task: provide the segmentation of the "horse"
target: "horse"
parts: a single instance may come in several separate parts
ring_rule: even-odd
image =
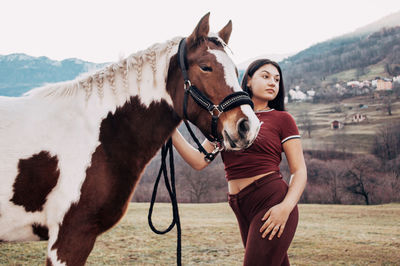
[[[71,81],[49,84],[31,90],[20,97],[0,97],[0,241],[25,241],[48,240],[46,265],[84,265],[99,235],[113,227],[124,215],[133,193],[146,166],[180,123],[183,118],[182,104],[185,86],[177,56],[178,45],[182,37],[175,37],[163,43],[158,43],[96,71],[82,75]],[[237,70],[226,49],[232,30],[231,21],[217,33],[209,32],[209,12],[200,20],[192,33],[186,38],[187,46],[186,50],[188,73],[192,83],[213,102],[219,102],[228,95],[241,90],[237,76]],[[227,150],[246,148],[255,139],[260,123],[249,104],[243,104],[221,114],[217,126],[217,131]],[[205,136],[210,135],[210,114],[189,98],[187,104],[187,119],[200,129]]]

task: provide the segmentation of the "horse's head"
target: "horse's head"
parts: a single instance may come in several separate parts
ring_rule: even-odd
[[[185,118],[183,103],[185,91],[191,84],[195,89],[195,94],[198,93],[203,97],[208,98],[209,102],[217,105],[224,101],[223,107],[235,101],[237,102],[223,111],[211,108],[208,109],[201,105],[202,99],[196,101],[196,96],[192,97],[187,97],[187,105],[186,111],[187,119],[197,126],[207,138],[212,139],[218,138],[223,141],[224,145],[227,150],[238,150],[248,147],[253,141],[257,135],[260,124],[250,105],[251,101],[248,97],[244,95],[238,81],[238,73],[235,65],[225,50],[232,30],[232,25],[231,21],[220,31],[216,34],[209,33],[209,14],[207,14],[200,21],[190,36],[186,38],[186,43],[179,53],[171,58],[168,76],[167,87],[172,96],[175,110],[180,117]],[[219,116],[214,132],[212,132],[212,115]],[[191,82],[184,82],[185,75],[180,67],[183,63],[187,72],[186,76]],[[186,56],[179,56],[183,49]]]

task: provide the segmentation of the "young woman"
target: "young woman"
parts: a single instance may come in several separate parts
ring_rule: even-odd
[[[288,260],[287,251],[294,236],[298,221],[298,212],[297,203],[305,187],[307,175],[299,133],[296,125],[291,115],[284,111],[284,89],[281,70],[278,64],[267,59],[253,61],[246,71],[241,84],[244,91],[248,92],[254,103],[254,110],[257,116],[262,123],[258,136],[251,146],[241,151],[222,151],[221,155],[224,163],[229,192],[229,203],[237,218],[245,250],[244,265],[290,265]],[[177,129],[172,136],[174,146],[187,163],[196,169],[200,170],[208,165],[201,154],[184,139]],[[282,152],[285,152],[291,174],[289,185],[282,179],[279,167]],[[207,151],[211,152],[215,147],[206,139],[203,144]]]

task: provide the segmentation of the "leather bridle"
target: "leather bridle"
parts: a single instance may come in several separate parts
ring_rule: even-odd
[[[188,76],[188,70],[186,52],[187,54],[186,44],[186,40],[184,37],[180,42],[178,50],[178,61],[184,80],[184,89],[185,91],[183,103],[183,119],[190,134],[196,143],[199,151],[205,154],[205,160],[208,162],[212,161],[218,153],[223,147],[222,138],[218,136],[217,130],[218,120],[222,113],[241,105],[248,104],[254,109],[253,103],[247,92],[242,91],[234,92],[226,97],[217,105],[215,104],[194,85],[191,82]],[[197,104],[211,114],[211,135],[206,136],[210,142],[214,143],[215,149],[210,153],[207,152],[201,144],[191,129],[187,119],[188,119],[187,112],[187,104],[189,94]]]

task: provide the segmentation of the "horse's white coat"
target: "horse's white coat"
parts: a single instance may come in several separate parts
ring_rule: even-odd
[[[220,50],[208,49],[208,52],[214,55],[219,63],[223,66],[224,70],[225,81],[227,85],[231,87],[235,92],[242,90],[238,82],[236,73],[235,69],[235,65],[230,57],[224,52]],[[247,139],[254,140],[258,133],[260,126],[260,122],[252,109],[250,105],[241,105],[240,107],[244,115],[247,116],[249,123],[249,135]],[[227,123],[224,123],[224,128],[228,133],[229,135],[233,136],[237,134],[237,129],[239,125],[231,123],[230,124],[228,120]],[[224,143],[226,147],[230,147],[229,143],[226,139]]]
[[[0,97],[0,207],[0,240],[10,241],[39,240],[33,233],[31,225],[35,223],[49,228],[48,256],[53,265],[66,265],[57,259],[57,249],[51,249],[57,238],[60,226],[66,213],[74,203],[80,200],[81,187],[86,177],[86,169],[90,166],[92,154],[99,145],[100,122],[110,113],[114,113],[117,108],[124,105],[131,96],[138,96],[143,106],[148,106],[153,102],[164,100],[172,106],[172,100],[166,89],[166,81],[170,57],[177,52],[179,37],[162,44],[158,44],[132,55],[126,59],[91,74],[79,77],[74,81],[52,84],[32,90],[20,98]],[[26,159],[44,150],[57,157],[60,175],[56,185],[49,194],[42,211],[28,212],[22,207],[10,201],[13,196],[13,185],[18,174],[18,164],[20,159]],[[226,54],[220,51],[210,50],[224,67],[226,83],[236,91],[241,89],[237,82],[233,63]],[[243,113],[247,115],[253,128],[258,124],[258,120],[249,106],[241,106]]]
[[[166,80],[170,57],[177,52],[177,46],[180,38],[176,38],[166,43],[155,45],[146,50],[130,56],[125,62],[117,63],[95,73],[80,77],[73,81],[47,85],[43,87],[32,90],[22,97],[15,98],[9,97],[0,97],[0,162],[0,239],[7,241],[40,240],[32,231],[32,223],[46,225],[49,229],[49,240],[48,251],[49,257],[54,265],[65,265],[57,260],[57,250],[50,250],[58,235],[59,226],[62,222],[65,214],[73,203],[79,202],[80,196],[80,190],[86,176],[86,170],[90,165],[91,157],[99,143],[100,124],[109,112],[114,113],[117,107],[121,106],[132,96],[139,96],[142,104],[148,106],[153,102],[163,100],[172,105],[172,100],[166,90]],[[57,184],[49,194],[42,211],[28,212],[22,206],[16,205],[10,201],[14,194],[13,187],[18,171],[18,163],[20,159],[28,158],[42,151],[47,151],[52,156],[57,156],[60,174]],[[150,63],[149,53],[156,57]],[[128,76],[123,76],[124,71]]]

